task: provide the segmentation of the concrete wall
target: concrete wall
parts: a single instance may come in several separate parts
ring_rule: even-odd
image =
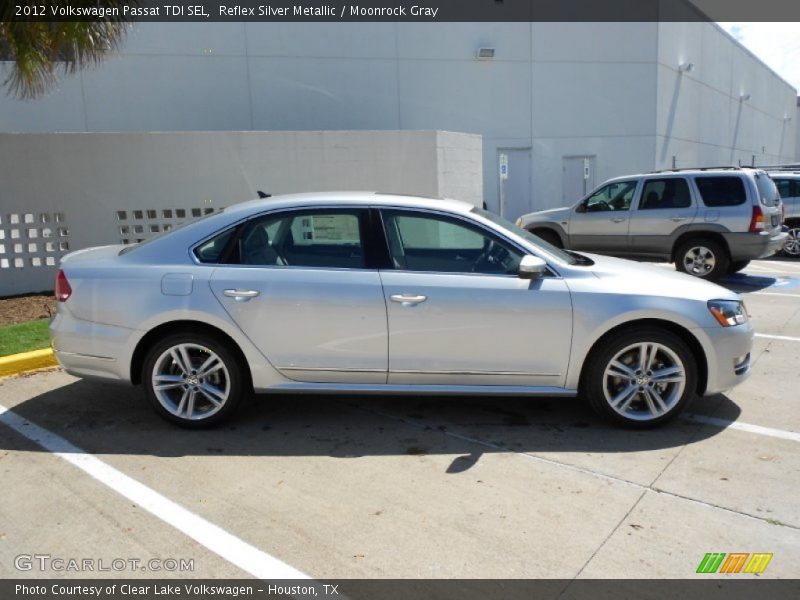
[[[672,167],[674,155],[677,166],[748,164],[777,164],[791,161],[796,152],[797,122],[794,116],[798,92],[716,25],[705,23],[660,23],[658,35],[658,80],[656,168]],[[694,68],[688,72],[679,72],[680,63],[694,63]]]
[[[498,148],[530,148],[530,210],[572,202],[563,193],[564,156],[591,156],[594,184],[612,176],[671,165],[673,154],[678,165],[739,161],[758,153],[758,161],[782,162],[793,160],[797,120],[783,124],[782,115],[797,93],[713,23],[257,23],[142,23],[135,25],[119,55],[99,67],[65,80],[59,89],[40,101],[20,102],[0,96],[0,131],[59,131],[440,129],[482,134],[484,141],[484,196],[490,208],[499,210]],[[496,49],[494,60],[475,60],[475,50],[485,45]],[[679,77],[676,66],[683,60],[695,63],[695,70]],[[739,105],[739,89],[752,90],[752,101]]]
[[[88,246],[136,241],[209,211],[255,197],[258,189],[272,194],[327,190],[371,190],[435,196],[452,193],[479,205],[482,197],[481,136],[428,131],[380,132],[230,132],[38,134],[0,134],[0,296],[51,289],[57,261],[64,253]]]

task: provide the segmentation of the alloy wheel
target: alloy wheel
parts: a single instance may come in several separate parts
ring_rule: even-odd
[[[800,228],[793,228],[788,231],[788,237],[783,250],[786,255],[795,257],[800,256]]]
[[[603,379],[603,391],[608,405],[616,412],[628,420],[647,421],[659,418],[671,411],[680,400],[685,389],[687,376],[685,366],[677,353],[667,346],[657,342],[642,342],[627,346],[615,355],[606,366]]]
[[[173,346],[164,351],[155,362],[151,380],[152,389],[158,402],[171,414],[181,419],[196,421],[206,419],[217,413],[224,407],[230,396],[231,382],[227,366],[218,355],[205,346],[194,343],[181,343]]]
[[[708,248],[704,246],[694,246],[687,251],[684,256],[683,262],[686,272],[696,276],[705,276],[713,271],[716,264],[716,259],[714,253]]]

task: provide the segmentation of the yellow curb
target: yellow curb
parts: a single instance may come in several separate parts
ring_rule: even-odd
[[[58,365],[58,363],[51,348],[44,349],[0,357],[0,378],[16,375],[24,372]]]

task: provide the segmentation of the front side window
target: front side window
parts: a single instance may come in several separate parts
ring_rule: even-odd
[[[746,202],[746,194],[743,179],[737,176],[699,176],[695,180],[703,202],[708,207],[719,207],[740,205]]]
[[[583,204],[585,212],[620,211],[626,211],[630,209],[631,204],[637,184],[636,180],[630,181],[613,182],[602,187],[591,195]]]
[[[386,210],[382,214],[391,255],[395,268],[403,270],[450,273],[517,274],[523,254],[505,241],[501,240],[479,226],[443,216],[424,213]]]
[[[256,218],[244,226],[239,237],[237,250],[231,262],[257,266],[292,266],[334,268],[364,268],[365,263],[360,224],[360,210],[323,210],[314,210],[283,212]]]
[[[646,181],[643,189],[639,206],[639,210],[667,209],[686,208],[691,206],[691,197],[687,181],[683,178],[666,178],[662,179],[651,179]]]

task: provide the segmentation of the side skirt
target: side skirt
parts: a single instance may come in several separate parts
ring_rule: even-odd
[[[503,386],[499,385],[409,385],[387,384],[350,384],[287,382],[278,384],[265,389],[256,390],[257,393],[321,393],[344,394],[396,394],[400,395],[427,394],[431,395],[518,396],[526,396],[573,397],[577,396],[577,390],[558,387]]]

